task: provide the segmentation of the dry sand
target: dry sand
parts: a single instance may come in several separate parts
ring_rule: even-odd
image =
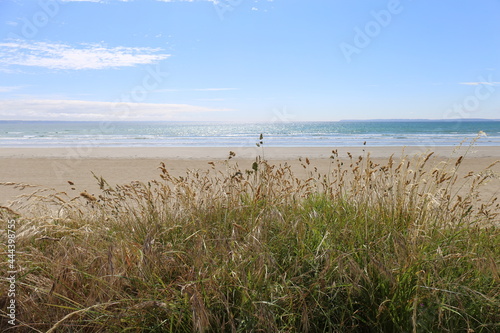
[[[1,148],[0,153],[0,183],[18,183],[35,185],[46,188],[52,188],[75,196],[85,190],[92,194],[98,191],[97,181],[93,177],[91,172],[106,179],[110,185],[127,183],[134,180],[145,181],[159,178],[158,167],[161,161],[165,163],[170,173],[175,176],[184,174],[187,169],[209,169],[208,162],[215,162],[227,159],[230,151],[234,151],[237,157],[230,161],[239,165],[242,170],[249,169],[256,156],[264,154],[265,159],[275,164],[286,163],[291,164],[297,175],[305,175],[298,158],[309,158],[312,166],[316,166],[321,173],[328,172],[332,148],[322,147],[296,147],[276,148],[267,147],[263,150],[256,148],[174,148],[169,147],[155,148]],[[500,159],[500,147],[464,147],[458,151],[453,147],[435,147],[431,148],[421,147],[384,147],[348,148],[338,148],[339,156],[347,160],[347,151],[356,156],[370,154],[376,163],[385,163],[391,154],[398,158],[404,155],[412,156],[435,151],[432,162],[436,163],[442,160],[455,159],[466,153],[466,157],[460,169],[464,174],[470,171],[479,172]],[[17,195],[35,190],[30,188],[21,191],[10,186],[0,186],[0,205],[8,205]],[[500,163],[492,168],[493,173],[497,175],[497,179],[485,187],[485,196],[498,195],[499,187]],[[67,181],[72,181],[75,185],[70,185]]]

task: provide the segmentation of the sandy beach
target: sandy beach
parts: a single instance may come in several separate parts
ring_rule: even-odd
[[[84,190],[94,194],[98,189],[97,183],[91,172],[108,180],[110,185],[127,183],[131,181],[147,181],[159,178],[158,167],[162,161],[173,176],[183,175],[188,169],[204,170],[210,167],[209,162],[219,162],[228,158],[230,151],[236,152],[236,157],[231,159],[231,163],[237,163],[242,170],[249,169],[256,156],[264,154],[265,159],[275,164],[286,163],[290,164],[299,177],[306,174],[298,158],[308,158],[312,166],[317,167],[319,172],[327,173],[331,162],[332,148],[324,147],[267,147],[263,150],[256,148],[209,148],[205,147],[187,148],[144,148],[140,147],[126,148],[1,148],[0,153],[0,183],[27,184],[37,186],[36,188],[16,189],[13,185],[3,186],[0,192],[0,205],[8,205],[17,195],[29,193],[37,188],[50,188],[76,196]],[[369,154],[376,163],[384,164],[392,154],[396,160],[403,156],[412,156],[434,152],[430,164],[448,160],[455,160],[460,156],[467,154],[460,168],[460,172],[465,174],[471,171],[480,172],[500,158],[500,147],[464,147],[460,149],[453,147],[354,147],[350,148],[344,147],[338,149],[339,157],[347,161],[349,152],[355,157]],[[486,196],[498,195],[499,188],[500,163],[491,168],[496,178],[484,188]],[[220,162],[217,167],[225,167]],[[69,181],[75,185],[70,185]]]

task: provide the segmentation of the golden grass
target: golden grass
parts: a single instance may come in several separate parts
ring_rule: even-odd
[[[101,192],[93,194],[83,192],[77,197],[41,190],[20,198],[10,208],[0,207],[2,219],[17,218],[18,302],[19,310],[17,331],[83,332],[124,331],[164,332],[329,331],[404,331],[425,332],[444,331],[493,332],[499,329],[499,217],[500,209],[496,194],[489,199],[480,194],[483,185],[500,180],[493,164],[481,173],[467,173],[462,177],[458,171],[465,157],[459,156],[437,165],[432,165],[432,153],[415,157],[389,158],[383,166],[373,162],[369,155],[341,157],[334,149],[329,172],[321,175],[308,158],[301,161],[307,177],[297,177],[289,164],[274,165],[260,158],[245,169],[232,160],[235,155],[232,151],[225,162],[212,162],[206,170],[188,170],[184,176],[173,177],[164,163],[159,166],[159,179],[111,186],[101,177],[96,176]],[[2,246],[8,243],[2,232]],[[11,327],[2,321],[2,330]]]

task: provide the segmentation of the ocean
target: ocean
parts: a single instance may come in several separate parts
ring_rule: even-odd
[[[436,121],[398,121],[351,121],[329,122],[283,122],[261,123],[197,122],[100,122],[34,121],[0,121],[0,147],[170,147],[255,147],[262,132],[264,146],[283,147],[340,147],[375,146],[455,146],[465,141],[470,142],[482,131],[476,146],[500,146],[500,120],[458,120]]]

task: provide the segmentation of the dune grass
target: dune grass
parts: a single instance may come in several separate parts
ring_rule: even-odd
[[[65,193],[35,194],[8,209],[1,209],[2,219],[17,218],[18,302],[17,332],[249,332],[498,332],[500,328],[500,276],[498,267],[500,258],[499,205],[494,197],[487,201],[481,197],[481,185],[498,179],[491,166],[482,173],[459,176],[462,156],[440,165],[429,165],[432,154],[411,158],[389,159],[385,165],[376,165],[368,156],[339,158],[337,151],[332,151],[330,171],[321,175],[306,158],[301,164],[310,177],[297,177],[289,165],[274,165],[260,158],[244,168],[232,159],[214,163],[205,170],[191,170],[181,177],[172,177],[164,163],[159,168],[159,179],[145,183],[137,182],[110,187],[102,177],[96,177],[102,193],[92,194],[83,191],[78,198],[70,198]],[[8,329],[2,307],[2,329]],[[3,247],[7,239],[2,232],[1,241]]]

